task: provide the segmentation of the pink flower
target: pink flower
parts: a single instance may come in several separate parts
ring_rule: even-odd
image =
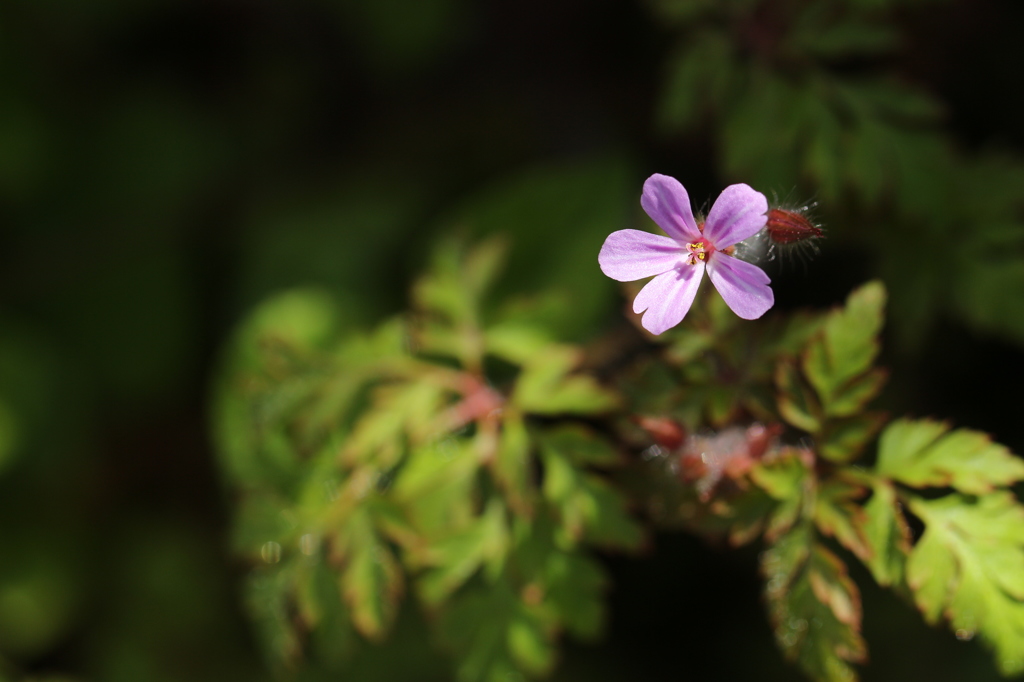
[[[657,335],[680,323],[690,309],[706,269],[712,283],[732,310],[743,319],[757,319],[775,303],[769,277],[759,267],[732,257],[733,246],[759,232],[766,225],[768,205],[765,196],[744,184],[731,185],[721,193],[702,224],[695,221],[686,190],[676,179],[655,173],[645,182],[641,204],[649,216],[667,233],[667,237],[631,229],[615,231],[604,242],[598,258],[601,269],[608,276],[619,281],[631,281],[654,275],[634,299],[633,310],[638,314],[646,310],[641,322],[644,328]]]

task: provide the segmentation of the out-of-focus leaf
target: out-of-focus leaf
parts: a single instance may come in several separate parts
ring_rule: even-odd
[[[459,0],[426,0],[410,6],[398,0],[385,0],[380,2],[318,2],[324,9],[338,15],[328,21],[346,31],[346,41],[357,53],[361,64],[370,67],[377,77],[385,81],[390,77],[405,78],[427,71],[460,43],[459,36],[468,30],[467,24],[472,21],[472,4]],[[403,21],[394,21],[396,15],[402,15]]]
[[[876,389],[880,378],[871,379],[863,386],[851,381],[869,369],[879,350],[877,337],[884,320],[885,289],[880,282],[871,282],[850,293],[844,308],[833,311],[826,320],[820,337],[810,344],[804,354],[802,368],[809,381],[817,391],[826,414],[840,416],[850,413],[850,408]],[[834,405],[838,403],[842,409],[836,414]]]
[[[371,639],[379,639],[385,636],[392,625],[397,614],[397,605],[404,588],[403,573],[391,550],[379,535],[369,512],[364,509],[357,509],[347,520],[338,533],[333,550],[346,563],[341,575],[341,591],[351,610],[351,616],[354,624],[361,634]]]
[[[503,415],[502,431],[498,449],[492,467],[496,480],[502,488],[511,507],[519,513],[528,514],[532,508],[535,485],[531,479],[533,459],[531,455],[532,448],[526,426],[521,415],[511,408],[507,408]]]
[[[710,0],[654,0],[650,4],[653,10],[662,21],[677,24],[686,24],[710,14],[721,7],[721,3]]]
[[[752,481],[771,496],[778,504],[772,513],[764,535],[769,541],[773,541],[788,531],[804,512],[804,505],[808,499],[809,487],[814,484],[807,467],[797,450],[790,450],[774,460],[763,462],[752,467],[749,476]]]
[[[814,313],[803,311],[798,311],[789,315],[782,323],[781,329],[778,334],[772,337],[769,342],[769,355],[795,359],[812,336],[818,332],[824,322],[826,315],[819,313]]]
[[[861,618],[860,596],[842,561],[821,545],[813,541],[813,533],[804,525],[799,525],[782,537],[763,554],[762,569],[767,581],[766,594],[777,643],[786,657],[801,666],[811,678],[825,682],[849,682],[857,678],[851,664],[866,660],[866,646],[860,634]]]
[[[303,562],[295,568],[296,579],[295,602],[300,615],[310,633],[311,647],[318,656],[332,665],[338,666],[346,662],[353,652],[356,645],[356,638],[350,614],[342,597],[336,574],[320,556]]]
[[[255,560],[259,558],[261,547],[268,542],[287,543],[291,528],[286,518],[281,513],[281,509],[288,503],[272,493],[262,492],[248,495],[240,501],[235,516],[232,543],[234,550]]]
[[[850,381],[837,392],[827,407],[829,415],[835,417],[844,417],[856,415],[872,400],[879,394],[888,377],[888,372],[880,368],[876,368]]]
[[[799,496],[803,491],[804,483],[809,470],[797,454],[788,454],[752,467],[749,478],[776,500],[787,500]]]
[[[806,174],[814,180],[824,202],[831,203],[839,200],[842,192],[843,170],[845,155],[843,127],[830,107],[826,106],[824,102],[820,101],[806,107],[805,116],[812,122],[808,127],[809,142],[804,155],[804,169]]]
[[[860,121],[852,132],[853,142],[849,145],[850,149],[846,162],[846,169],[850,185],[860,194],[867,206],[875,206],[886,191],[892,191],[895,183],[891,180],[893,170],[888,160],[892,153],[891,148],[893,134],[890,127],[871,119]]]
[[[496,299],[509,294],[523,295],[525,282],[527,293],[561,292],[569,303],[558,317],[547,318],[544,328],[559,339],[582,340],[606,314],[616,295],[616,285],[597,268],[596,255],[608,234],[627,225],[638,198],[634,176],[627,163],[615,157],[533,168],[491,186],[446,220],[446,224],[465,226],[476,234],[514,234],[504,278],[495,286]]]
[[[761,558],[761,570],[766,582],[766,589],[768,596],[781,596],[786,591],[809,556],[814,531],[809,524],[799,524],[775,540],[766,550]]]
[[[567,413],[590,414],[609,411],[618,405],[618,400],[612,392],[600,385],[590,376],[569,374],[580,361],[580,352],[572,347],[551,344],[522,368],[510,401],[526,413],[555,415]]]
[[[822,534],[832,537],[862,560],[874,555],[863,530],[866,521],[864,508],[854,502],[864,495],[864,488],[839,480],[833,479],[820,485],[816,496],[813,518],[816,526]]]
[[[339,315],[334,299],[322,289],[295,289],[274,296],[256,308],[240,329],[238,342],[248,352],[258,351],[260,343],[268,339],[303,348],[323,347],[340,324]]]
[[[905,83],[900,83],[878,79],[860,81],[835,81],[836,92],[841,96],[841,102],[863,120],[872,121],[885,118],[894,119],[901,123],[923,123],[935,121],[942,115],[942,106],[936,99],[922,92],[913,89]]]
[[[263,651],[275,667],[294,665],[301,653],[301,644],[294,623],[289,617],[288,608],[294,577],[291,565],[287,564],[279,567],[265,567],[258,569],[251,574],[245,587],[245,597],[246,605],[257,626],[257,632],[263,645]]]
[[[521,671],[536,675],[547,673],[554,663],[554,652],[551,640],[552,634],[537,610],[522,602],[505,581],[501,580],[491,586],[466,590],[452,600],[441,618],[440,629],[442,637],[455,652],[457,660],[457,674],[459,682],[502,682],[520,677]]]
[[[399,505],[408,510],[407,515],[413,525],[428,537],[440,537],[454,529],[468,526],[474,517],[473,491],[480,461],[471,441],[454,437],[446,437],[434,443],[413,449],[391,489],[391,496]]]
[[[242,482],[282,483],[297,475],[295,468],[309,443],[298,443],[289,430],[298,412],[310,405],[310,400],[322,386],[327,359],[317,352],[327,345],[337,329],[338,315],[330,297],[318,290],[296,290],[279,295],[258,308],[240,327],[230,345],[222,376],[218,382],[214,403],[214,432],[220,456],[230,474]]]
[[[385,468],[395,465],[401,453],[404,437],[408,436],[414,442],[421,442],[432,436],[440,436],[441,426],[438,415],[445,402],[446,389],[427,381],[412,381],[378,387],[374,393],[373,403],[363,417],[357,422],[345,445],[344,456],[349,463],[372,463]]]
[[[0,399],[0,471],[6,468],[13,460],[13,456],[16,451],[22,437],[17,419],[11,409],[1,397]]]
[[[581,553],[552,552],[543,569],[544,598],[558,614],[558,618],[568,632],[579,638],[590,639],[598,636],[604,619],[604,607],[602,595],[607,579],[599,564]]]
[[[411,223],[422,212],[423,184],[389,167],[385,176],[362,167],[355,175],[288,182],[285,178],[253,201],[235,242],[239,250],[232,291],[239,305],[246,305],[287,288],[314,285],[329,291],[345,312],[345,319],[365,324],[378,318],[382,309],[392,308],[400,302],[397,284],[405,278],[397,273],[396,256],[405,247]]]
[[[77,610],[79,599],[75,576],[63,560],[62,552],[46,547],[20,544],[15,544],[0,563],[0,653],[26,660],[40,655],[54,646],[68,631]]]
[[[544,496],[556,509],[561,522],[561,528],[571,542],[583,540],[597,545],[634,549],[639,546],[643,538],[641,527],[626,514],[624,501],[616,491],[596,475],[580,471],[565,456],[545,447],[543,458],[545,468],[543,487]]]
[[[956,309],[961,317],[977,327],[1020,342],[1024,337],[1024,270],[1024,242],[1021,238],[1024,228],[1019,222],[1001,225],[993,225],[983,230],[979,236],[988,244],[982,246],[988,255],[979,262],[965,263],[963,271],[957,273],[956,281],[950,289]]]
[[[958,194],[956,166],[961,162],[954,153],[951,140],[922,130],[905,129],[894,139],[898,143],[892,148],[895,174],[900,190],[895,196],[903,213],[909,217],[921,220],[934,230],[943,227],[950,217],[956,215],[955,198]]]
[[[888,417],[885,413],[877,412],[866,412],[854,416],[829,420],[821,436],[821,441],[818,446],[818,452],[824,458],[834,462],[848,462],[855,459],[886,423]]]
[[[545,429],[538,434],[543,447],[548,448],[564,456],[578,466],[592,466],[605,467],[614,466],[621,463],[620,455],[611,444],[586,427],[578,424],[566,424]]]
[[[688,37],[669,58],[667,78],[657,113],[658,125],[665,131],[679,131],[688,129],[698,122],[701,116],[722,105],[737,78],[733,43],[724,33],[706,29]],[[679,3],[694,6],[700,4],[695,2]]]
[[[517,365],[526,365],[536,356],[545,352],[547,348],[553,344],[552,339],[540,327],[513,322],[503,322],[490,327],[485,331],[486,348],[487,352]]]
[[[878,472],[912,487],[951,486],[965,493],[983,494],[993,489],[1024,479],[1024,461],[1014,456],[1003,446],[993,442],[986,434],[966,429],[949,430],[949,424],[928,420],[909,420],[901,419],[889,425],[879,440]]]
[[[499,568],[507,550],[509,540],[505,517],[506,513],[505,507],[497,499],[492,499],[483,515],[470,526],[432,544],[426,548],[423,563],[436,567],[424,574],[419,583],[420,593],[425,603],[431,606],[439,605],[472,576],[483,565],[488,563]]]
[[[1009,492],[996,492],[976,497],[954,494],[935,500],[913,500],[910,509],[926,524],[924,534],[912,551],[907,566],[907,581],[913,591],[915,601],[929,623],[935,623],[945,615],[953,629],[971,636],[976,632],[994,649],[999,668],[1006,676],[1024,671],[1024,565],[1024,510]]]
[[[800,156],[791,152],[798,147],[800,138],[808,129],[804,116],[807,109],[818,107],[817,98],[797,84],[793,84],[764,68],[754,67],[749,69],[738,90],[739,95],[728,111],[719,131],[723,153],[722,167],[730,176],[747,178],[751,185],[757,187],[796,186],[799,176]]]
[[[602,595],[607,579],[599,564],[577,550],[567,549],[558,542],[555,525],[552,519],[543,516],[533,520],[520,519],[515,529],[515,545],[510,557],[510,572],[518,576],[524,584],[521,590],[521,597],[525,602],[537,608],[554,627],[564,627],[567,631],[580,638],[591,638],[599,633],[604,617],[604,607]]]
[[[754,486],[733,500],[715,500],[711,506],[712,516],[697,519],[693,525],[700,531],[716,535],[724,532],[730,544],[734,546],[739,546],[752,541],[763,531],[780,504],[759,487]]]
[[[442,316],[457,329],[478,325],[482,298],[495,279],[502,266],[506,249],[504,240],[492,237],[468,249],[462,241],[452,238],[442,242],[435,251],[433,266],[416,284],[413,291],[414,302],[419,309]]]
[[[821,428],[821,408],[811,389],[807,386],[795,364],[784,359],[776,365],[775,384],[779,392],[777,402],[779,413],[788,423],[809,433],[817,433]]]
[[[907,557],[910,551],[910,532],[899,506],[893,486],[887,482],[878,482],[873,487],[873,495],[864,507],[864,515],[858,519],[862,524],[862,532],[871,550],[870,554],[864,561],[879,584],[885,586],[902,584]]]
[[[861,55],[872,55],[892,50],[898,43],[899,34],[893,27],[875,23],[869,23],[851,18],[825,26],[818,22],[801,22],[793,33],[794,47],[825,59],[833,59]],[[812,12],[804,12],[805,16]]]

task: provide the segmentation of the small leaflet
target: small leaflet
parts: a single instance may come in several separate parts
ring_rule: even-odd
[[[930,624],[947,618],[951,628],[961,637],[973,637],[976,632],[994,650],[997,664],[1003,675],[1024,673],[1024,509],[1009,492],[1003,491],[977,497],[954,494],[935,500],[914,499],[910,509],[926,523],[926,531],[912,551],[907,566],[907,581],[913,592],[915,601]]]
[[[811,678],[825,682],[851,682],[857,679],[852,664],[866,662],[866,646],[861,634],[861,608],[859,591],[848,575],[846,567],[839,558],[814,539],[814,531],[806,524],[800,524],[783,536],[763,554],[761,566],[766,582],[765,592],[776,640],[787,659],[796,662]]]
[[[879,444],[878,473],[914,487],[951,487],[968,494],[982,494],[1024,479],[1024,461],[1012,455],[1007,448],[992,441],[987,434],[967,429],[949,430],[948,424],[931,420],[911,420],[901,419],[890,424],[882,434]]]

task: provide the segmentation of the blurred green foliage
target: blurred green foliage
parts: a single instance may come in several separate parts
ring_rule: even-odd
[[[1003,491],[1018,469],[980,433],[925,419],[893,422],[865,403],[892,377],[881,408],[973,423],[1021,450],[1015,399],[999,397],[1021,360],[1020,98],[1002,73],[1020,59],[1016,6],[1005,1],[775,0],[609,3],[323,0],[274,3],[13,0],[0,5],[0,528],[0,680],[261,680],[279,672],[305,679],[475,679],[513,670],[560,679],[676,678],[683,673],[708,679],[791,678],[756,616],[755,553],[725,553],[669,534],[665,522],[679,479],[625,414],[669,417],[709,434],[785,418],[784,442],[817,444],[814,472],[792,450],[743,479],[752,492],[699,521],[739,543],[764,534],[771,548],[811,537],[783,566],[795,589],[771,593],[771,617],[818,609],[845,654],[803,645],[803,633],[777,630],[780,645],[807,669],[843,670],[861,658],[853,598],[862,590],[875,679],[992,679],[996,669],[983,649],[917,625],[905,607],[874,589],[869,577],[915,601],[931,623],[949,616],[958,639],[988,642],[1007,671],[1019,629],[1015,502]],[[902,354],[885,358],[891,374],[873,368],[877,345],[841,346],[847,324],[878,330],[877,288],[865,290],[846,317],[798,313],[744,326],[710,298],[666,344],[651,344],[614,315],[621,296],[594,263],[607,233],[643,222],[636,199],[642,178],[654,171],[678,174],[697,196],[735,179],[787,198],[814,197],[828,232],[822,267],[772,273],[780,309],[831,304],[864,279],[884,279]],[[508,265],[470,324],[452,291],[469,292],[456,248],[437,251],[438,234],[461,234],[467,243],[502,232]],[[487,437],[438,422],[463,390],[420,380],[476,371],[506,406]],[[832,470],[877,454],[876,478],[842,481]],[[707,476],[692,483],[691,512],[722,482]],[[634,545],[642,522],[650,553],[638,559],[607,549]],[[927,527],[913,547],[902,513]],[[415,315],[396,318],[416,280]],[[433,265],[436,280],[419,280],[433,252],[450,254]],[[359,490],[338,518],[320,516]],[[211,375],[222,397],[209,415]],[[957,466],[962,451],[984,471]],[[576,645],[605,633],[601,647]]]
[[[216,399],[218,439],[227,470],[241,491],[235,546],[263,566],[254,572],[248,599],[274,663],[288,668],[315,652],[314,641],[325,638],[342,651],[355,645],[353,631],[374,642],[392,632],[404,592],[412,591],[436,625],[436,637],[454,652],[456,676],[465,681],[506,679],[508,674],[548,672],[553,664],[553,639],[560,630],[592,638],[599,630],[602,617],[599,595],[606,578],[584,547],[637,548],[642,536],[638,526],[624,513],[622,497],[590,468],[615,466],[616,452],[583,425],[553,428],[538,417],[604,414],[618,405],[614,397],[588,377],[573,373],[581,357],[579,349],[550,340],[544,327],[528,320],[532,309],[516,305],[490,316],[482,302],[501,265],[504,246],[493,239],[468,252],[455,240],[441,243],[430,271],[415,284],[412,316],[388,321],[368,336],[343,332],[328,298],[314,291],[298,291],[275,298],[257,310],[238,336]],[[545,475],[541,486],[534,474],[542,458]],[[319,660],[313,665],[344,666],[343,660]]]
[[[849,0],[782,2],[651,0],[656,12],[680,37],[669,63],[657,119],[665,133],[708,131],[720,153],[717,163],[724,175],[788,197],[794,187],[801,196],[815,196],[831,239],[857,247],[885,277],[893,292],[894,324],[907,345],[920,346],[939,315],[951,315],[982,331],[1000,334],[1020,344],[1024,311],[1014,306],[1024,299],[1024,270],[1021,266],[1022,200],[1017,188],[1024,179],[1024,161],[998,146],[966,151],[941,125],[945,114],[942,102],[905,79],[894,77],[891,66],[901,57],[902,34],[887,9],[922,2],[864,2]],[[948,268],[935,267],[968,234],[980,257],[953,258]]]

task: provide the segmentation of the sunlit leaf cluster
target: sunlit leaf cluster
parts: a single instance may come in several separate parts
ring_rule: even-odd
[[[927,623],[948,622],[960,640],[978,636],[992,648],[1000,671],[1018,673],[1024,636],[1023,509],[1007,487],[1024,478],[1024,463],[983,434],[929,419],[891,421],[872,406],[888,378],[877,366],[887,291],[876,281],[852,291],[844,305],[823,313],[795,313],[742,323],[706,288],[684,325],[655,340],[638,332],[603,342],[602,384],[586,370],[584,349],[551,339],[526,301],[486,302],[502,261],[503,243],[491,239],[472,248],[448,239],[413,288],[411,312],[368,333],[348,331],[329,298],[312,291],[294,291],[266,302],[242,326],[227,358],[216,401],[220,451],[238,504],[234,548],[251,563],[246,601],[273,661],[285,673],[311,664],[341,670],[370,643],[386,644],[402,618],[425,623],[434,645],[449,656],[452,674],[465,682],[546,676],[555,666],[560,633],[587,640],[601,634],[607,576],[596,551],[637,549],[651,530],[681,528],[732,546],[758,542],[768,617],[783,655],[816,681],[852,681],[868,657],[859,587],[851,577],[850,562],[860,562],[873,579],[919,607]]]
[[[735,347],[728,331],[709,343],[695,341],[710,332],[700,326],[675,332],[660,359],[646,360],[626,380],[626,394],[653,392],[652,376],[676,377],[678,395],[736,391],[748,399],[732,412],[708,411],[716,402],[700,397],[705,411],[692,409],[684,399],[647,403],[648,416],[622,428],[626,440],[653,442],[646,452],[647,475],[637,474],[631,482],[655,524],[686,528],[736,546],[760,539],[766,550],[760,555],[765,597],[778,646],[813,679],[831,682],[856,679],[855,665],[867,662],[867,643],[862,638],[861,594],[847,567],[848,561],[860,561],[877,582],[914,602],[929,623],[947,622],[961,641],[979,635],[994,651],[998,668],[1008,675],[1022,670],[1024,596],[1016,582],[1024,565],[1023,508],[1006,486],[1024,479],[1024,462],[983,434],[927,419],[887,421],[887,415],[869,408],[885,382],[886,372],[874,367],[884,315],[885,289],[874,281],[851,293],[845,305],[821,316],[793,320],[800,334],[779,334],[769,322],[747,336],[761,340],[762,354],[746,353],[749,361],[775,367],[773,371],[737,373],[734,368]],[[748,398],[773,387],[773,405]],[[744,415],[757,421],[741,429],[735,422]],[[700,353],[682,356],[679,349],[699,347]],[[923,528],[914,544],[911,527]],[[881,430],[875,457],[870,447]]]
[[[605,573],[587,548],[634,550],[644,538],[640,526],[628,516],[623,495],[608,483],[606,472],[620,466],[620,455],[588,421],[619,406],[617,397],[579,369],[581,349],[554,341],[524,313],[523,304],[485,308],[482,302],[498,271],[504,249],[500,241],[488,241],[469,251],[453,239],[437,248],[430,271],[414,285],[412,313],[383,323],[370,334],[347,332],[325,295],[300,290],[274,298],[257,310],[239,332],[218,391],[217,424],[224,465],[239,501],[234,547],[254,564],[246,599],[274,661],[285,671],[323,650],[344,652],[318,664],[345,667],[346,652],[389,637],[409,596],[430,621],[437,645],[451,654],[458,680],[507,680],[509,675],[546,673],[555,663],[555,644],[561,631],[586,639],[601,632]]]

